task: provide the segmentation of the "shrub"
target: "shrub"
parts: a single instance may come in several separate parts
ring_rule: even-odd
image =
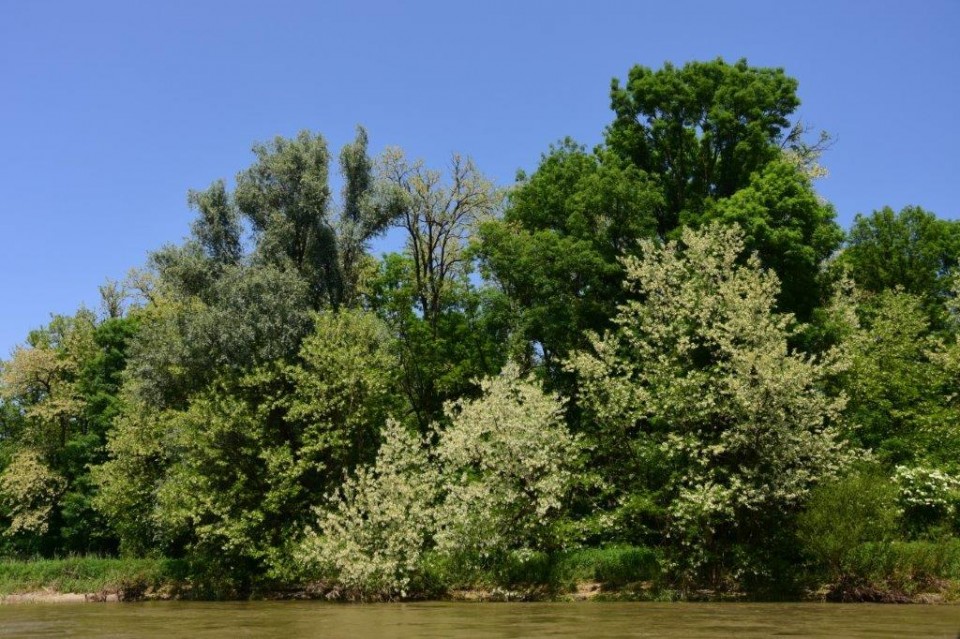
[[[799,517],[797,531],[803,550],[835,579],[842,577],[849,568],[849,553],[865,542],[881,542],[890,540],[897,533],[898,515],[895,486],[885,477],[875,472],[864,472],[818,486],[813,492],[805,510]]]

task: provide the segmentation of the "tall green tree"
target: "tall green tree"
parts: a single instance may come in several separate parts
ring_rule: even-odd
[[[654,180],[609,152],[591,153],[568,139],[544,155],[536,172],[528,177],[521,174],[519,183],[509,194],[509,204],[502,219],[487,221],[479,227],[478,248],[485,274],[495,282],[510,301],[517,342],[513,350],[531,360],[541,360],[552,375],[559,374],[559,362],[570,350],[583,344],[582,333],[586,330],[602,330],[623,298],[621,255],[635,251],[638,240],[655,234],[656,212],[663,200]]]
[[[636,65],[624,86],[614,79],[610,97],[616,120],[606,129],[605,145],[590,153],[568,140],[549,151],[532,177],[521,176],[502,220],[481,227],[479,253],[488,276],[499,285],[514,307],[517,348],[532,360],[541,360],[552,379],[568,386],[558,362],[583,344],[582,331],[607,329],[617,306],[630,298],[623,286],[622,256],[637,254],[639,241],[646,238],[670,239],[687,226],[699,227],[717,220],[742,226],[749,252],[757,251],[764,266],[775,269],[784,284],[779,307],[807,320],[822,299],[820,263],[837,249],[842,237],[831,208],[817,197],[809,180],[821,172],[816,162],[827,139],[806,143],[807,126],[789,120],[799,104],[796,81],[779,69],[749,67],[744,59],[730,65],[721,59],[653,70]]]
[[[852,428],[851,436],[862,447],[872,451],[888,470],[899,464],[954,465],[960,450],[960,415],[947,399],[951,396],[946,372],[950,369],[941,361],[942,343],[935,335],[921,297],[899,290],[887,290],[859,306],[859,321],[843,342],[851,357],[851,365],[844,377],[844,387],[850,399],[847,410]]]
[[[384,209],[397,211],[396,219],[406,236],[406,251],[411,260],[413,291],[419,310],[431,330],[435,330],[448,299],[448,292],[470,269],[467,247],[468,239],[475,226],[496,213],[500,205],[500,192],[478,169],[472,160],[455,154],[451,160],[448,175],[440,171],[426,168],[421,161],[410,161],[400,149],[393,148],[386,151],[380,159],[378,178],[383,187]]]
[[[358,127],[356,139],[342,148],[339,157],[340,169],[344,182],[342,197],[342,209],[337,225],[339,257],[344,289],[344,304],[351,305],[358,303],[361,284],[365,269],[370,270],[370,260],[366,259],[369,240],[383,232],[389,222],[390,212],[385,215],[375,206],[373,198],[374,180],[374,163],[368,153],[368,137],[365,129]]]
[[[257,240],[257,257],[269,263],[283,267],[290,265],[309,283],[314,308],[327,304],[336,306],[342,299],[343,284],[337,255],[336,234],[331,214],[331,194],[328,181],[330,156],[324,137],[302,130],[295,139],[279,137],[268,143],[254,145],[253,151],[257,158],[256,163],[238,174],[234,197],[238,208],[249,221]]]
[[[782,282],[777,304],[780,309],[794,313],[804,320],[808,320],[827,295],[821,264],[839,248],[843,238],[843,232],[834,221],[835,213],[833,207],[819,198],[813,189],[809,178],[792,162],[785,159],[772,161],[750,177],[748,183],[729,197],[709,202],[702,212],[681,214],[682,225],[697,227],[716,221],[737,225],[743,230],[746,253],[756,252],[762,265],[775,271]]]
[[[444,402],[476,393],[475,379],[499,370],[505,362],[509,351],[503,347],[509,336],[510,321],[503,296],[491,287],[476,287],[463,272],[457,279],[445,282],[442,308],[431,324],[419,310],[413,260],[409,256],[394,253],[385,255],[369,285],[369,302],[373,310],[386,321],[396,339],[395,346],[401,373],[400,383],[416,422],[424,433],[434,421],[441,418]]]
[[[750,67],[744,58],[733,64],[718,59],[708,62],[690,62],[679,68],[667,62],[659,71],[638,65],[631,68],[625,84],[614,78],[611,87],[611,102],[616,118],[607,130],[606,141],[612,150],[642,170],[659,178],[663,189],[665,204],[658,213],[657,230],[662,237],[677,226],[682,212],[699,212],[708,201],[731,196],[749,183],[751,176],[780,155],[780,146],[791,126],[789,118],[799,105],[796,80],[786,75],[783,69]]]
[[[454,154],[447,171],[427,169],[421,161],[410,161],[401,149],[387,149],[378,160],[374,205],[384,220],[390,218],[406,237],[404,253],[385,256],[376,275],[369,281],[368,304],[387,320],[397,337],[403,387],[420,428],[424,431],[441,415],[443,403],[476,389],[473,379],[499,370],[507,356],[502,347],[503,333],[498,294],[487,287],[477,287],[471,279],[473,267],[469,241],[478,224],[495,216],[501,204],[501,191],[481,173],[472,160]]]

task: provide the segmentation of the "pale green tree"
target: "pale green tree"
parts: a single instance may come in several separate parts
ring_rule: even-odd
[[[215,265],[234,264],[239,262],[243,254],[239,213],[226,190],[226,186],[224,180],[217,180],[205,191],[196,191],[192,190],[188,192],[188,204],[200,214],[192,226],[193,235],[204,249],[205,252]]]
[[[340,214],[336,223],[338,256],[343,280],[343,304],[350,306],[358,304],[367,280],[376,269],[376,262],[369,254],[369,242],[384,232],[398,212],[391,204],[391,198],[380,197],[381,186],[374,173],[374,162],[368,153],[368,135],[364,128],[358,126],[355,140],[342,148],[339,157],[340,171],[344,181]]]
[[[934,334],[923,296],[908,293],[898,288],[867,297],[860,306],[858,320],[841,344],[849,351],[851,366],[843,377],[844,387],[850,398],[847,412],[851,426],[850,437],[861,446],[870,450],[889,468],[897,464],[933,463],[954,465],[960,450],[959,414],[951,401],[949,348]]]
[[[58,500],[67,486],[65,479],[53,470],[45,463],[41,454],[35,451],[27,449],[16,454],[0,475],[0,498],[5,506],[10,522],[4,534],[9,535],[25,534],[38,536],[46,533],[49,529],[50,519]]]
[[[469,234],[478,223],[491,217],[501,206],[502,193],[478,169],[472,160],[455,154],[451,159],[448,175],[440,171],[426,168],[422,162],[409,160],[401,149],[391,148],[384,152],[379,161],[376,175],[381,184],[379,191],[380,207],[393,212],[407,236],[407,250],[413,262],[413,278],[416,300],[425,320],[434,332],[451,289],[469,266],[465,251]]]
[[[557,549],[559,540],[555,526],[566,513],[568,495],[581,460],[578,440],[565,429],[562,401],[520,374],[516,365],[508,365],[500,375],[481,381],[481,397],[447,404],[448,425],[432,433],[437,445],[430,449],[419,437],[393,420],[388,421],[376,462],[358,469],[319,512],[319,521],[300,547],[299,559],[318,574],[334,578],[352,597],[402,597],[411,586],[424,578],[428,557],[451,563],[459,574],[498,568],[510,552]]]
[[[324,137],[302,130],[294,139],[278,137],[266,144],[258,144],[252,147],[258,161],[238,175],[234,198],[237,208],[250,221],[257,243],[257,257],[269,263],[281,266],[291,265],[308,282],[314,307],[339,304],[342,293],[342,278],[339,270],[334,223],[331,214],[331,194],[328,181],[330,156]]]

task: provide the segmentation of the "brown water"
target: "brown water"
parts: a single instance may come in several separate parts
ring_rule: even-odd
[[[315,637],[357,639],[389,637],[457,638],[490,637],[697,637],[750,639],[756,637],[939,637],[955,639],[960,635],[960,606],[831,605],[809,604],[667,604],[633,603],[482,604],[442,603],[347,605],[308,602],[197,603],[185,602],[155,602],[135,604],[27,604],[0,607],[0,637],[210,637],[236,639],[243,637]]]

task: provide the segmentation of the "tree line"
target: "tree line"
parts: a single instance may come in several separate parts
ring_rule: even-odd
[[[665,580],[682,588],[756,588],[793,581],[807,567],[836,581],[853,550],[869,542],[955,541],[960,530],[960,283],[960,224],[914,206],[857,216],[846,233],[837,225],[834,208],[814,191],[829,136],[813,133],[797,116],[797,81],[781,70],[719,60],[652,69],[635,65],[609,92],[613,117],[596,149],[564,139],[544,152],[536,169],[506,189],[493,183],[464,155],[435,170],[393,148],[371,156],[364,128],[334,159],[322,135],[308,131],[253,146],[254,160],[229,189],[224,179],[187,195],[196,216],[186,241],[161,247],[123,281],[101,286],[102,308],[55,316],[0,363],[0,546],[7,556],[54,556],[76,553],[187,558],[196,573],[245,593],[259,580],[329,580],[352,592],[392,597],[427,591],[440,573],[451,583],[536,556],[625,544],[657,553]],[[403,250],[376,257],[370,244],[389,230],[404,237]],[[344,180],[339,198],[329,188],[333,164]]]

